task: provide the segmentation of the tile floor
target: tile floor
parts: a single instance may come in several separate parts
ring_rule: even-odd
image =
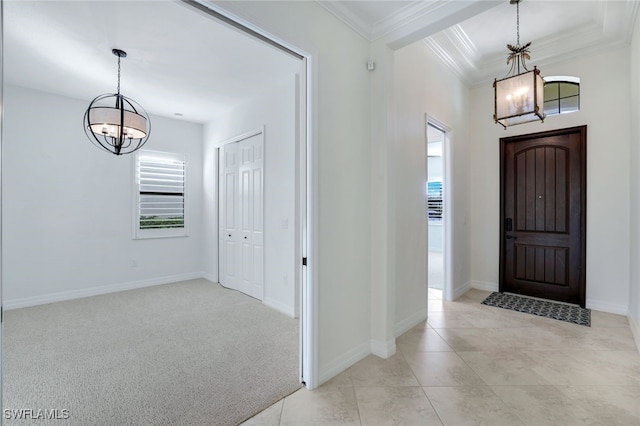
[[[397,354],[386,360],[369,356],[316,390],[302,389],[275,404],[243,425],[534,425],[640,425],[640,359],[626,317],[593,311],[591,328],[481,305],[488,292],[471,290],[455,302],[442,302],[439,292],[430,290],[429,319],[397,338]]]

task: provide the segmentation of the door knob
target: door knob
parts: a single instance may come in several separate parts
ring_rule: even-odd
[[[504,238],[509,239],[517,239],[517,237],[509,235],[508,235]]]

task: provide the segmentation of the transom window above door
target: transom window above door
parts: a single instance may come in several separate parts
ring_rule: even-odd
[[[549,76],[544,78],[545,82],[544,91],[544,112],[546,116],[575,112],[580,110],[580,80],[578,77],[566,76]]]

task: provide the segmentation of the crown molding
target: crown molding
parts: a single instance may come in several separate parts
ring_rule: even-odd
[[[371,29],[372,41],[379,39],[415,21],[420,19],[426,15],[431,14],[439,9],[447,6],[452,0],[434,0],[422,1],[418,0],[405,6],[389,16],[373,24]]]
[[[340,3],[328,0],[315,0],[315,2],[333,15],[357,33],[369,41],[372,41],[372,36],[371,27],[363,20],[349,9]]]
[[[531,48],[533,60],[529,63],[542,67],[604,50],[622,47],[630,43],[637,14],[640,7],[639,2],[627,0],[623,2],[609,2],[605,0],[599,0],[594,3],[593,22],[589,25],[574,28],[534,41]],[[460,26],[455,26],[427,38],[425,41],[437,58],[468,85],[474,87],[490,83],[497,77],[501,77],[509,70],[505,63],[508,52],[495,52],[482,56],[468,38]]]

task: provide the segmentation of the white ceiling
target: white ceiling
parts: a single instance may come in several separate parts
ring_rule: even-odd
[[[6,82],[89,101],[100,93],[115,92],[117,59],[110,52],[114,47],[126,50],[129,56],[122,61],[122,93],[138,101],[151,113],[172,117],[180,112],[187,121],[207,122],[232,107],[299,70],[299,61],[270,46],[251,38],[176,0],[133,1],[53,1],[49,0],[27,1],[8,0],[4,2],[4,77]],[[424,41],[470,87],[506,74],[506,43],[515,44],[515,7],[506,0],[340,1],[314,0],[369,40],[376,40],[399,29],[415,26],[419,17],[430,16],[436,20],[442,10],[455,8],[463,4],[481,4],[483,12],[427,37]],[[532,41],[532,63],[541,67],[552,62],[600,49],[612,48],[629,42],[639,4],[638,0],[524,0],[521,4],[521,43]]]
[[[523,0],[520,4],[520,28],[521,44],[531,42],[531,64],[541,66],[597,50],[613,48],[629,43],[639,4],[638,0]],[[425,38],[427,45],[460,77],[470,86],[475,86],[505,75],[508,70],[506,65],[507,43],[516,44],[516,6],[509,4],[509,0],[484,2],[496,4],[484,12]],[[437,7],[448,7],[454,1],[479,4],[484,0],[361,1],[336,1],[316,0],[324,7],[368,39],[373,41],[403,26],[409,25],[414,17],[426,13],[435,12]]]
[[[117,80],[117,59],[111,52],[111,48],[120,48],[129,54],[122,61],[121,92],[144,106],[148,112],[175,118],[173,113],[181,113],[184,120],[204,123],[246,99],[299,71],[300,62],[275,48],[251,38],[235,29],[226,26],[180,2],[172,1],[86,1],[5,1],[4,18],[4,80],[9,83],[89,101],[101,93],[115,93]]]

